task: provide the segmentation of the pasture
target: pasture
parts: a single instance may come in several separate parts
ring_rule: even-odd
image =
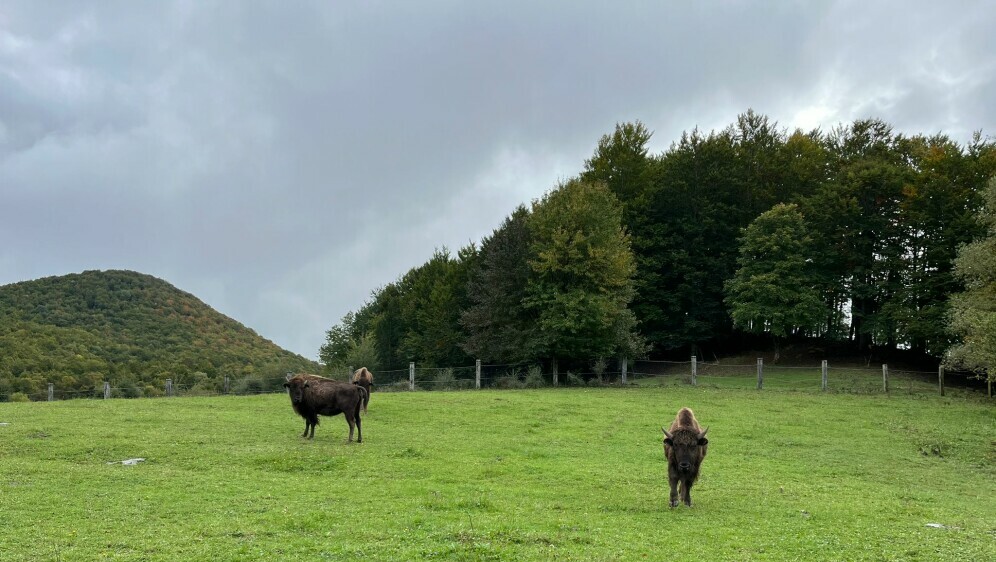
[[[323,418],[313,442],[299,438],[305,422],[293,413],[286,395],[235,396],[1,404],[0,457],[0,555],[3,560],[493,560],[993,560],[996,556],[996,412],[991,403],[959,397],[831,394],[786,391],[764,392],[686,386],[594,388],[459,392],[374,393],[363,421],[364,444],[345,444],[347,426],[342,417]],[[693,493],[694,507],[670,509],[660,432],[681,406],[690,406],[710,433],[709,453]],[[107,463],[138,457],[147,459],[134,466]]]

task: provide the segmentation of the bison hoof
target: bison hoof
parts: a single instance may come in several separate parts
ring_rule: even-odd
[[[673,508],[678,507],[679,503],[677,500],[673,500],[671,501],[670,502],[670,507]]]

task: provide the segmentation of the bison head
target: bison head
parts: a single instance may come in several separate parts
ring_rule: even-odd
[[[298,404],[303,403],[305,391],[309,386],[309,382],[299,379],[291,379],[284,383],[283,387],[287,388],[292,404]]]
[[[679,472],[697,472],[699,464],[704,457],[708,440],[705,436],[709,428],[700,432],[684,429],[676,430],[672,434],[662,427],[662,430],[666,436],[664,440],[665,452],[669,462],[673,464]]]

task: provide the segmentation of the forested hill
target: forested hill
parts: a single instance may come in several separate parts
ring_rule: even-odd
[[[78,274],[44,278],[0,287],[0,401],[20,392],[36,400],[47,394],[47,383],[53,383],[60,398],[102,391],[104,381],[109,381],[118,395],[137,396],[162,393],[167,378],[182,388],[213,392],[221,389],[225,375],[239,385],[254,380],[257,387],[272,386],[270,379],[279,379],[285,372],[318,369],[315,363],[283,349],[191,295],[156,277],[129,271],[88,271]]]

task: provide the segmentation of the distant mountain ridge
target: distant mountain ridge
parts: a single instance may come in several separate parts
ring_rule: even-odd
[[[47,383],[53,383],[60,398],[84,395],[102,390],[104,381],[110,382],[117,396],[161,395],[167,378],[179,388],[206,393],[222,391],[224,377],[257,390],[275,388],[286,371],[315,371],[319,364],[283,349],[238,322],[222,314],[195,297],[158,278],[133,271],[109,270],[57,276],[0,286],[0,401],[20,392],[35,400],[47,394]]]

